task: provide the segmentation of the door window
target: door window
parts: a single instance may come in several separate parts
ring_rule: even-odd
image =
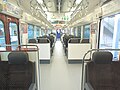
[[[0,50],[6,50],[6,47],[2,45],[5,45],[6,43],[5,42],[5,38],[4,25],[3,23],[0,19]]]
[[[0,13],[0,50],[7,50],[8,51],[15,50],[17,46],[16,47],[14,46],[8,46],[4,47],[3,45],[16,45],[20,44],[20,35],[18,34],[19,32],[19,19],[18,19],[14,17],[8,16]]]
[[[11,45],[18,45],[18,31],[17,24],[15,23],[10,22],[9,24],[10,36],[10,41]],[[18,46],[12,46],[12,50],[15,50],[17,47]]]

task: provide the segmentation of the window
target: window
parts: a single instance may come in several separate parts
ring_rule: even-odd
[[[49,28],[47,34],[50,34],[52,32]],[[60,31],[61,33],[61,30]]]
[[[36,27],[36,37],[39,37],[40,35],[40,28],[38,27]]]
[[[112,48],[113,37],[114,25],[114,17],[107,17],[103,19],[102,18],[101,24],[100,37],[100,41],[99,48],[103,49],[102,48],[104,49],[107,48]],[[103,37],[104,37],[104,38],[103,39]]]
[[[34,26],[32,25],[28,25],[28,39],[30,39],[34,38]]]
[[[81,38],[81,26],[76,27],[78,28],[77,35],[77,36]]]
[[[14,23],[10,22],[9,24],[10,36],[10,41],[11,45],[18,45],[18,28],[16,23]],[[12,46],[12,50],[15,50],[17,47],[18,46]]]
[[[5,45],[6,44],[5,41],[5,37],[4,26],[3,22],[0,20],[0,50],[6,50],[6,47],[2,46],[1,45]]]
[[[120,35],[119,37],[120,33],[120,14],[116,14],[118,15],[114,15],[104,18],[103,20],[102,18],[101,24],[100,33],[99,48],[102,49],[119,49],[120,47]],[[116,60],[120,58],[118,58],[119,56],[119,52],[115,51],[112,51],[113,57],[114,59],[112,60]]]
[[[74,36],[77,36],[77,27],[74,27],[73,34],[74,32]]]
[[[42,36],[42,31],[40,26],[39,29],[39,36]]]
[[[85,25],[84,28],[83,34],[83,38],[89,39],[90,37],[90,25]]]
[[[41,31],[42,36],[46,35],[45,34],[45,30],[43,28]]]
[[[71,28],[70,30],[70,34],[73,35],[74,35],[73,30],[75,28]]]

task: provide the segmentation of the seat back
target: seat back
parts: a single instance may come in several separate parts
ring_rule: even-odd
[[[87,75],[86,80],[86,82],[89,83],[90,83],[90,84],[93,88],[95,90],[115,90],[113,89],[114,85],[113,87],[114,83],[113,85],[114,81],[113,83],[114,78],[113,80],[112,65],[112,57],[113,57],[111,53],[109,52],[94,52],[92,58],[93,61],[89,62],[86,66],[86,77]]]
[[[69,41],[69,43],[80,43],[80,38],[71,38]]]
[[[94,52],[92,56],[92,59],[95,64],[111,64],[112,62],[112,60],[113,56],[111,52]]]
[[[89,39],[83,39],[82,38],[81,43],[89,43]]]
[[[39,38],[38,41],[38,43],[49,43],[49,40],[46,38]]]
[[[9,90],[28,90],[30,86],[34,81],[35,83],[35,68],[34,63],[30,62],[28,56],[28,54],[23,52],[11,52],[8,56],[8,62],[9,64],[8,68],[9,66],[8,71],[8,78],[9,76],[8,82],[8,86]]]
[[[35,39],[29,39],[28,43],[37,43],[37,40]]]

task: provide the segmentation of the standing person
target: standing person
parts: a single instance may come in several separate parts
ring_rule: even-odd
[[[57,40],[61,39],[60,38],[60,30],[55,31],[57,32]]]

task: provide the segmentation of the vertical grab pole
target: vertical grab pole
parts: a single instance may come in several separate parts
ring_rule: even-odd
[[[39,59],[39,52],[40,54],[39,49],[37,45],[38,51],[38,68],[39,72],[38,70],[39,78],[39,84],[38,82],[39,85],[38,90],[42,90],[40,88],[40,66],[39,62],[40,64]]]
[[[81,90],[83,90],[84,86],[83,88],[83,80],[84,74],[83,76],[84,70],[84,59],[83,57],[82,66],[82,78],[81,76],[82,80],[81,85]]]
[[[92,52],[92,50],[90,50],[86,52],[83,58],[82,65],[82,75],[81,79],[82,77],[81,84],[81,90],[84,90],[84,66],[85,58],[88,53]],[[91,59],[91,55],[90,53],[90,57]]]
[[[36,67],[36,80],[37,90],[40,90],[40,72],[39,59],[39,49],[37,45],[33,45],[37,47],[37,52],[36,56],[37,54]],[[30,46],[31,46],[31,45],[30,44]]]
[[[81,76],[82,80],[81,85],[81,90],[84,90],[84,61],[86,56],[89,52],[88,50],[87,54],[86,52],[83,58],[82,65],[82,78]]]

